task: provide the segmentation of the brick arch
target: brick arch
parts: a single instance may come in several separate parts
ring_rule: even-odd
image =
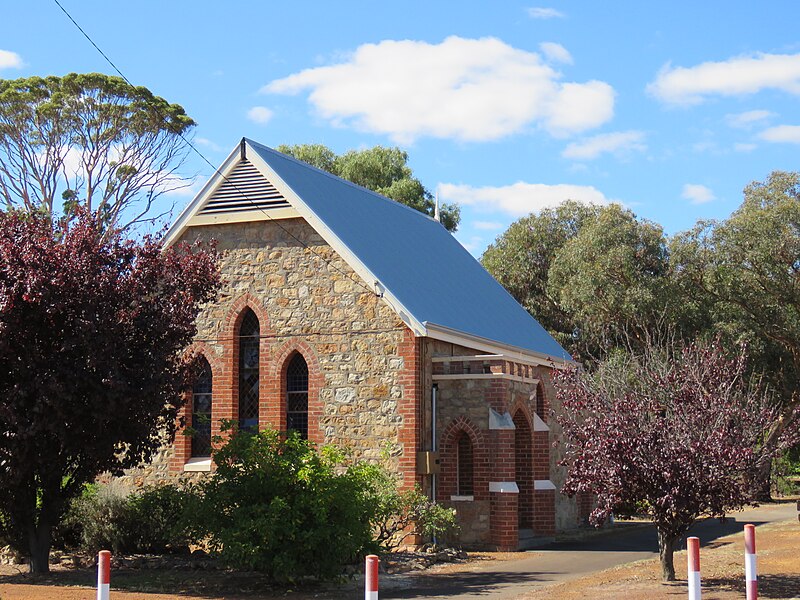
[[[487,500],[489,496],[488,487],[490,472],[488,458],[488,445],[482,431],[467,417],[461,416],[449,422],[442,433],[440,447],[440,459],[441,471],[438,479],[439,483],[437,494],[437,501],[449,502],[451,496],[457,495],[457,440],[462,432],[467,434],[472,444],[473,460],[473,496],[475,500]]]
[[[184,359],[191,359],[201,356],[207,361],[211,369],[213,386],[212,391],[212,437],[219,434],[220,425],[218,415],[220,411],[219,406],[223,401],[224,395],[224,367],[223,363],[211,346],[204,342],[194,342],[184,352]],[[191,437],[181,434],[186,426],[192,422],[192,393],[190,389],[184,393],[184,404],[178,413],[179,425],[173,444],[173,454],[169,464],[170,472],[182,472],[183,466],[191,457]]]
[[[248,292],[240,296],[232,303],[227,312],[223,333],[227,337],[235,336],[246,308],[250,308],[258,318],[263,337],[265,331],[270,331],[269,326],[270,320],[267,312],[262,302],[253,295]]]
[[[247,309],[252,310],[259,322],[259,328],[261,337],[259,345],[259,426],[263,426],[264,422],[260,416],[266,399],[269,395],[269,389],[267,373],[269,362],[269,337],[271,333],[269,316],[262,302],[250,293],[245,293],[237,298],[228,309],[222,334],[223,350],[223,362],[227,367],[224,379],[224,386],[221,405],[220,418],[234,421],[238,420],[239,392],[239,348],[238,331]]]
[[[533,423],[534,421],[531,406],[520,399],[516,400],[509,411],[513,419],[517,413],[517,412],[521,412],[525,419],[529,427],[533,428]],[[538,401],[538,391],[537,393],[537,403]]]
[[[261,409],[264,421],[282,431],[287,427],[286,408],[286,371],[291,360],[295,354],[301,354],[305,360],[308,367],[309,377],[308,402],[308,412],[309,422],[308,426],[309,440],[318,444],[324,443],[324,432],[320,425],[323,409],[319,396],[324,383],[324,377],[322,373],[318,356],[314,348],[305,341],[301,339],[292,338],[283,343],[274,354],[274,358],[271,362],[266,400]]]

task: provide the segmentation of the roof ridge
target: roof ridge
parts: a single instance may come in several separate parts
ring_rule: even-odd
[[[302,166],[316,171],[324,175],[355,188],[366,192],[386,202],[396,205],[430,221],[441,223],[432,217],[416,209],[381,194],[377,192],[317,167],[290,155],[281,152],[246,137],[244,139],[248,143],[285,158]]]

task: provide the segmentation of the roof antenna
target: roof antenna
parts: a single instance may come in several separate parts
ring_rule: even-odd
[[[434,220],[441,223],[440,209],[439,202],[439,191],[438,184],[436,188],[435,199],[435,205]]]
[[[245,160],[247,159],[246,154],[246,138],[243,137],[240,142],[240,160]]]

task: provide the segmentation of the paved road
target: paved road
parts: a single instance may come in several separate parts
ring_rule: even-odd
[[[524,559],[491,564],[468,572],[448,574],[423,574],[410,577],[386,578],[388,586],[381,585],[380,599],[477,600],[508,600],[534,588],[564,581],[633,561],[655,557],[658,555],[656,532],[652,526],[629,526],[620,523],[609,533],[594,536],[584,540],[557,542],[543,549],[533,551]],[[735,513],[722,524],[716,519],[709,519],[696,524],[688,534],[700,537],[702,544],[707,544],[720,537],[742,531],[744,523],[762,524],[798,518],[795,503],[764,506]]]

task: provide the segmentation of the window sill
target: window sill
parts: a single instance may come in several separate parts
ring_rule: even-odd
[[[211,471],[211,458],[209,457],[190,458],[184,465],[184,472],[207,472]]]
[[[461,501],[465,502],[470,501],[474,501],[474,496],[472,495],[452,495],[450,499],[452,501]]]

